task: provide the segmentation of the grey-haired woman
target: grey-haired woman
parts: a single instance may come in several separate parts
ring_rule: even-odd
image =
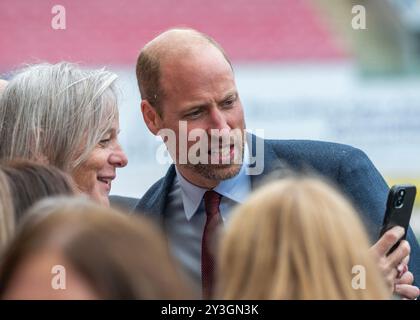
[[[18,72],[9,82],[0,98],[0,160],[25,159],[34,160],[52,164],[72,175],[80,191],[87,194],[97,202],[109,205],[108,197],[112,181],[116,176],[116,169],[127,165],[127,159],[117,139],[119,128],[117,97],[115,85],[116,75],[104,69],[92,70],[83,69],[74,64],[62,62],[55,64],[41,64],[30,66]]]

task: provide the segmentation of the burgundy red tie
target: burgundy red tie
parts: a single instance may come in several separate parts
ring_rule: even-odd
[[[201,258],[202,266],[202,280],[203,298],[208,300],[211,296],[213,287],[215,263],[215,257],[214,253],[216,249],[216,241],[215,237],[217,233],[217,229],[223,224],[222,216],[221,218],[219,207],[221,199],[221,195],[214,191],[210,190],[205,193],[204,196],[205,209],[207,217],[202,240],[202,254]]]

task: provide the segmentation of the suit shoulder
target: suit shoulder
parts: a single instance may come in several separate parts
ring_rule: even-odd
[[[115,208],[122,210],[131,212],[132,211],[133,211],[140,199],[136,198],[126,197],[122,196],[112,195],[110,196],[109,197],[110,205]]]
[[[315,158],[322,159],[325,161],[329,159],[334,159],[335,161],[352,156],[364,157],[366,156],[363,151],[349,145],[331,142],[311,140],[266,140],[266,143],[272,147],[279,156],[287,156],[295,158]]]
[[[291,169],[299,171],[302,170],[305,172],[310,173],[314,171],[325,175],[334,180],[337,180],[341,174],[350,171],[370,168],[373,166],[364,152],[354,147],[347,145],[338,143],[312,140],[267,140],[266,145],[267,149],[271,154],[270,158],[276,157]]]

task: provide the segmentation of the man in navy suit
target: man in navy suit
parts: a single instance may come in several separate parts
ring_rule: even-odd
[[[145,122],[151,132],[162,137],[175,164],[170,167],[165,177],[154,184],[137,204],[135,210],[148,214],[162,225],[172,250],[187,272],[196,283],[205,287],[211,285],[213,262],[207,235],[215,231],[214,226],[223,224],[228,218],[232,208],[245,200],[254,188],[272,173],[292,169],[296,171],[309,171],[322,175],[338,186],[352,201],[355,207],[359,210],[373,240],[377,240],[384,213],[388,187],[380,174],[362,151],[345,145],[311,141],[284,141],[264,140],[244,133],[245,125],[243,109],[236,86],[231,63],[221,47],[210,37],[190,29],[172,29],[161,34],[146,45],[139,55],[136,71],[141,97],[141,110]],[[419,293],[418,288],[412,285],[414,277],[420,280],[420,249],[412,230],[408,231],[408,241],[403,241],[391,255],[386,254],[403,234],[402,228],[394,228],[387,232],[371,249],[390,284],[394,286],[394,292],[408,298],[415,298]],[[199,135],[199,142],[206,142],[206,148],[198,148],[196,142]],[[411,248],[409,271],[404,272]],[[190,155],[198,156],[200,161],[190,159]],[[216,131],[221,134],[213,140]],[[194,134],[192,139],[184,138]]]

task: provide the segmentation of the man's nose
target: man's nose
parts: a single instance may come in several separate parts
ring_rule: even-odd
[[[226,120],[226,116],[225,115],[218,107],[215,107],[211,109],[210,113],[210,117],[209,130],[214,129],[222,130],[225,129],[230,129],[230,128]]]

